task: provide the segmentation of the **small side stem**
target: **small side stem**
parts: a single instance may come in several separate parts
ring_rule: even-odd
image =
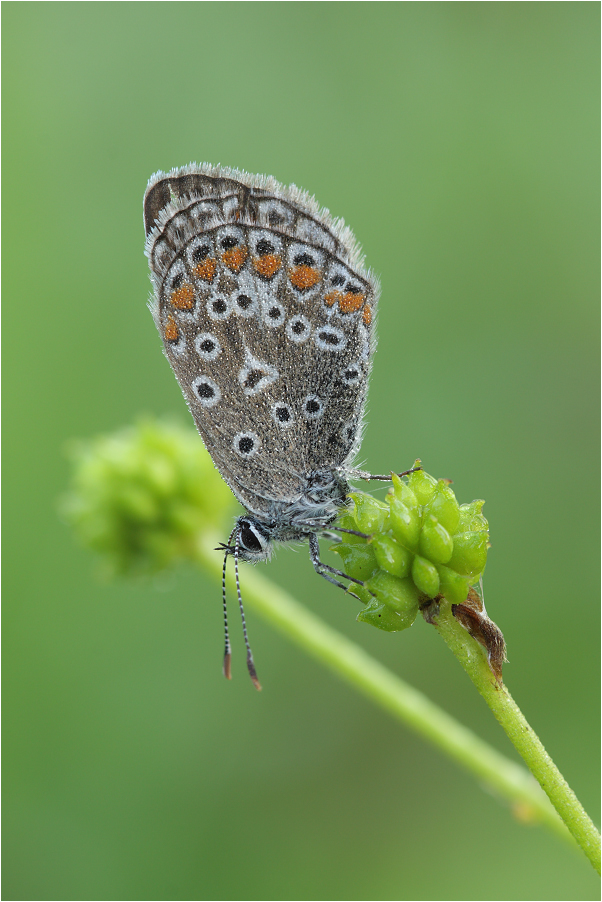
[[[498,752],[415,689],[391,672],[362,649],[322,621],[283,590],[260,575],[256,569],[246,568],[244,580],[245,603],[318,660],[425,739],[438,747],[496,793],[510,801],[516,813],[526,819],[539,820],[563,839],[573,843],[567,825],[594,865],[597,835],[593,825],[505,689],[497,689],[480,647],[456,621],[444,605],[436,627],[460,661],[556,807],[558,815],[529,772]],[[218,539],[206,535],[197,546],[198,563],[221,580],[221,562],[214,550]],[[561,781],[563,803],[556,804],[557,791],[547,791]],[[234,589],[233,577],[228,575],[228,584]],[[523,755],[522,748],[531,750]]]
[[[454,618],[449,603],[442,600],[439,614],[433,621],[435,627],[481,694],[513,744],[545,792],[561,818],[596,870],[600,873],[600,834],[518,707],[504,684],[498,685],[488,665],[485,651]]]

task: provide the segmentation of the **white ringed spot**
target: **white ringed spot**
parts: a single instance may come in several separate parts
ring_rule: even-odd
[[[233,439],[232,445],[234,452],[244,459],[248,459],[256,454],[260,446],[260,441],[257,435],[252,432],[242,432],[236,434]]]
[[[209,332],[203,332],[196,336],[194,344],[197,353],[201,359],[208,361],[215,360],[220,354],[222,350],[220,343],[216,336]]]
[[[324,402],[317,395],[313,394],[307,396],[302,403],[302,412],[305,418],[309,420],[315,420],[321,417],[324,412]]]
[[[217,384],[209,376],[203,375],[194,379],[192,383],[192,387],[195,397],[203,407],[210,408],[216,405],[221,400],[221,392]]]
[[[271,414],[274,421],[278,427],[285,429],[290,427],[294,422],[294,414],[291,406],[285,402],[280,401],[273,404],[271,408]]]
[[[286,320],[286,311],[282,304],[276,301],[272,301],[264,307],[263,314],[263,320],[266,326],[273,328],[280,326]]]
[[[314,334],[314,339],[315,343],[320,350],[329,351],[342,351],[346,345],[346,338],[344,332],[340,329],[331,325],[324,325],[317,328]]]
[[[311,326],[307,318],[302,315],[296,315],[289,320],[286,327],[286,334],[290,340],[297,343],[301,343],[307,340],[311,332]]]
[[[210,320],[219,321],[226,319],[230,315],[232,307],[230,298],[225,295],[219,294],[220,295],[212,294],[206,303],[206,307]]]

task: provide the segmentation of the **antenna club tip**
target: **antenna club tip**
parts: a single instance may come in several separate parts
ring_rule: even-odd
[[[228,680],[232,680],[231,669],[231,654],[229,653],[224,654],[223,671],[224,677]]]
[[[250,677],[255,687],[258,691],[261,691],[262,687],[258,679],[255,668],[253,659],[251,654],[249,653],[247,660],[247,665]]]

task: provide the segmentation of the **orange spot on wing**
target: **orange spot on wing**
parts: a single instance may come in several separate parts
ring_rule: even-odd
[[[359,294],[352,292],[343,293],[337,290],[334,290],[325,296],[324,300],[327,306],[333,306],[337,303],[341,313],[345,314],[358,311],[364,305],[366,298],[366,294]]]
[[[367,303],[363,310],[362,318],[364,323],[367,326],[371,324],[372,318],[372,313],[371,308]]]
[[[194,287],[189,283],[185,282],[175,291],[171,294],[171,304],[178,309],[183,310],[189,310],[193,308],[194,304]]]
[[[216,269],[216,260],[211,258],[207,258],[196,265],[193,270],[194,275],[199,278],[206,281],[211,282],[214,277]]]
[[[302,290],[311,288],[317,284],[321,278],[321,273],[316,269],[310,266],[304,265],[300,265],[289,270],[289,279],[295,288]]]
[[[175,342],[178,340],[180,333],[179,329],[172,315],[170,313],[167,318],[167,323],[165,327],[164,335],[166,340],[170,342]]]
[[[226,267],[237,274],[245,262],[247,255],[247,248],[243,246],[236,246],[222,253],[221,258]]]
[[[365,295],[348,292],[341,296],[339,303],[339,308],[342,313],[348,313],[357,311],[362,307],[365,301]]]
[[[258,274],[263,277],[268,279],[273,277],[280,268],[282,264],[281,257],[277,255],[269,254],[265,254],[253,260],[253,265]]]

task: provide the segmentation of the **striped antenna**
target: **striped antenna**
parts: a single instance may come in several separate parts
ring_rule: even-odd
[[[239,533],[237,528],[236,530],[235,547],[234,551],[235,567],[235,576],[238,601],[241,615],[244,637],[247,653],[247,665],[250,677],[256,689],[261,690],[261,685],[257,677],[252,653],[249,642],[239,580],[238,560],[239,552]]]
[[[231,646],[229,636],[226,597],[226,573],[227,561],[230,544],[234,535],[236,530],[233,530],[228,540],[227,546],[223,546],[225,550],[222,572],[222,591],[225,647],[223,665],[223,672],[226,679],[231,680]]]

